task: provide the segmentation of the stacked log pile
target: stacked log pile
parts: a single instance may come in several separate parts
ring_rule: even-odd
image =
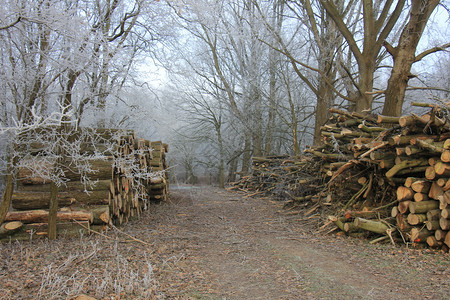
[[[347,233],[367,231],[382,235],[391,240],[399,239],[411,243],[426,243],[431,247],[448,248],[450,243],[447,208],[450,198],[450,185],[448,168],[449,164],[450,134],[446,107],[417,103],[416,105],[431,107],[431,111],[419,116],[414,114],[397,118],[381,116],[374,117],[348,113],[344,111],[334,110],[335,115],[330,122],[322,128],[325,145],[324,149],[313,149],[307,150],[316,156],[335,163],[339,161],[344,164],[336,171],[329,170],[325,175],[331,176],[328,185],[331,193],[340,184],[338,178],[349,180],[353,177],[360,185],[360,190],[341,203],[343,217],[329,217],[337,226]]]
[[[166,159],[166,154],[169,150],[168,144],[163,143],[160,141],[151,142],[152,152],[153,156],[149,163],[152,169],[155,174],[150,180],[147,189],[150,196],[150,200],[155,201],[165,201],[167,200],[169,184],[168,186],[169,179],[168,166]]]
[[[306,201],[315,197],[321,198],[323,213],[331,214],[326,224],[334,224],[348,235],[376,236],[376,240],[401,241],[417,245],[422,244],[446,250],[450,247],[449,221],[450,185],[450,127],[448,111],[448,105],[435,105],[420,103],[412,103],[425,109],[425,113],[396,117],[357,114],[332,108],[333,117],[322,128],[323,145],[319,147],[311,147],[304,151],[312,155],[314,163],[320,162],[321,175],[326,183],[326,197],[323,192],[299,199]],[[245,182],[258,182],[258,179],[246,179]],[[257,178],[261,174],[253,173]]]
[[[104,150],[102,159],[89,160],[92,172],[86,173],[90,180],[88,184],[82,182],[79,174],[68,159],[64,165],[64,177],[67,182],[59,187],[58,195],[59,209],[57,216],[57,226],[59,234],[77,234],[81,231],[87,233],[91,230],[101,230],[112,224],[117,225],[123,224],[133,217],[138,217],[145,210],[149,208],[149,202],[157,196],[164,195],[164,200],[167,196],[168,190],[165,171],[167,167],[165,155],[161,155],[161,149],[153,149],[157,144],[164,145],[160,142],[152,143],[147,140],[136,138],[134,131],[108,130],[100,133],[105,144],[87,145],[82,147],[82,155],[87,157],[100,149]],[[38,176],[31,176],[33,172],[28,168],[19,168],[17,186],[12,199],[12,211],[8,212],[4,225],[21,223],[20,229],[4,230],[0,234],[0,238],[9,239],[8,235],[15,234],[11,237],[15,239],[46,236],[47,232],[48,210],[50,198],[50,182]],[[42,155],[33,163],[35,168],[48,168],[48,163]],[[157,181],[159,189],[151,189]],[[29,150],[37,155],[40,151]],[[158,167],[154,167],[155,161],[159,162]],[[166,153],[168,146],[162,147]]]

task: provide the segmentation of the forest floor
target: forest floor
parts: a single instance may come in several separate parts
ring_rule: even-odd
[[[367,240],[360,240],[334,234],[317,234],[317,228],[305,224],[301,214],[289,214],[283,207],[283,203],[265,198],[246,197],[244,193],[227,191],[209,187],[186,187],[172,190],[169,202],[156,204],[138,220],[127,223],[118,230],[113,229],[106,233],[107,237],[97,235],[75,239],[61,238],[57,241],[12,242],[0,245],[0,299],[74,299],[75,295],[85,294],[100,299],[450,299],[450,255],[430,250],[416,250],[388,244],[369,245]]]

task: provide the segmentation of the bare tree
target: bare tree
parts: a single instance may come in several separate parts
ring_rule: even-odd
[[[400,116],[402,112],[402,108],[409,79],[415,76],[411,72],[411,68],[414,63],[419,61],[428,55],[444,49],[450,47],[450,43],[429,49],[417,55],[415,53],[418,45],[428,20],[440,1],[436,0],[423,1],[419,0],[413,0],[409,13],[409,20],[403,29],[396,47],[394,47],[387,42],[383,45],[392,56],[393,60],[393,66],[385,92],[385,101],[382,114],[396,116]]]

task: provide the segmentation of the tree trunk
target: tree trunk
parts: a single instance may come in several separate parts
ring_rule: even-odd
[[[415,52],[427,22],[432,12],[439,3],[439,0],[413,0],[410,12],[409,21],[402,31],[397,48],[386,47],[393,57],[394,63],[385,93],[385,102],[382,113],[383,115],[396,116],[401,115],[405,94],[409,79],[412,78],[411,72],[411,68],[416,59]]]
[[[245,138],[243,153],[242,164],[241,172],[240,173],[244,176],[248,174],[250,167],[250,162],[252,154],[251,151],[251,141],[249,137],[247,135]]]

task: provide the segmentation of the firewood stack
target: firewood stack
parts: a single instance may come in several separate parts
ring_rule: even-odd
[[[166,178],[165,170],[167,166],[165,159],[161,154],[161,150],[157,151],[152,142],[142,139],[136,139],[134,131],[130,130],[123,131],[113,130],[103,133],[105,144],[97,144],[84,147],[82,154],[88,156],[101,149],[112,149],[103,153],[103,159],[89,160],[92,171],[88,175],[94,185],[86,185],[81,182],[80,176],[68,160],[63,172],[67,182],[59,188],[58,199],[60,208],[57,215],[58,222],[57,226],[59,234],[77,234],[81,231],[88,233],[89,229],[98,230],[104,229],[111,224],[119,225],[127,222],[130,218],[137,217],[145,210],[149,208],[149,201],[163,194],[165,198],[169,187],[161,178]],[[12,239],[27,239],[31,237],[47,236],[47,229],[48,209],[50,197],[50,182],[42,178],[30,176],[32,172],[29,168],[19,168],[17,188],[13,195],[12,202],[13,211],[8,212],[5,222],[22,222],[23,226],[18,230],[0,233],[0,238],[4,238],[13,233]],[[40,157],[36,160],[35,167],[46,167],[45,157]],[[164,190],[164,194],[159,190],[150,188],[155,182],[159,182],[159,187]],[[161,162],[161,166],[153,167],[156,156]],[[164,150],[168,150],[168,146],[164,146]]]
[[[155,175],[151,178],[148,186],[147,187],[147,192],[150,196],[150,200],[155,201],[167,201],[168,192],[169,184],[168,186],[169,179],[169,175],[167,171],[168,167],[168,164],[166,160],[166,154],[169,150],[168,144],[163,143],[160,141],[151,142],[152,152],[153,156],[149,163],[152,171]]]
[[[321,177],[326,181],[326,197],[321,193],[312,196],[321,196],[322,209],[330,214],[327,224],[333,223],[347,234],[359,236],[377,236],[378,240],[402,241],[417,244],[423,244],[446,250],[450,247],[450,209],[450,127],[448,110],[449,104],[437,105],[421,103],[412,104],[427,112],[399,117],[367,115],[332,109],[332,116],[322,130],[323,145],[319,147],[311,147],[304,151],[313,155],[315,163],[320,162]],[[256,178],[245,180],[255,182]],[[262,174],[254,173],[257,178]],[[303,200],[312,199],[304,196]]]
[[[450,246],[449,224],[447,206],[450,202],[450,163],[450,127],[448,122],[447,105],[441,106],[419,103],[412,105],[431,108],[429,112],[422,115],[413,114],[401,117],[367,116],[332,109],[335,114],[327,125],[321,129],[325,144],[323,148],[310,149],[307,151],[326,161],[324,176],[329,176],[328,188],[332,192],[340,182],[339,178],[349,181],[356,179],[361,187],[351,198],[345,199],[341,205],[342,217],[329,217],[337,226],[348,233],[367,231],[382,235],[392,240],[399,239],[413,243],[426,243],[431,247],[446,248]],[[332,169],[333,164],[343,164],[336,170]],[[391,209],[390,215],[386,214],[386,209]]]

